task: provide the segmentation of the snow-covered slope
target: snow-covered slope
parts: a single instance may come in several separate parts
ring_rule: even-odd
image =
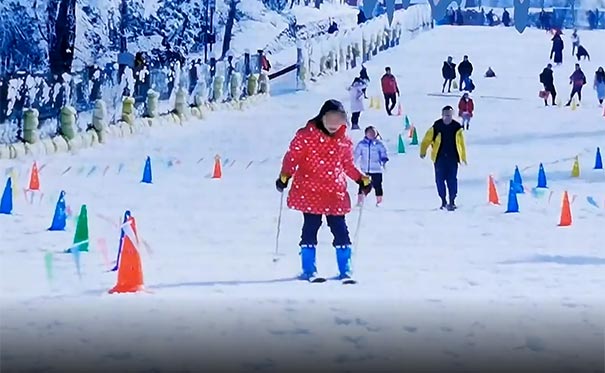
[[[440,27],[373,59],[367,65],[372,81],[367,95],[379,97],[379,80],[385,65],[391,65],[401,85],[403,109],[422,136],[445,104],[457,105],[458,95],[440,97],[442,60],[449,54],[458,62],[465,53],[475,65],[475,116],[466,135],[469,163],[459,171],[459,210],[452,213],[438,211],[432,166],[405,137],[402,117],[389,117],[381,110],[368,110],[361,115],[361,126],[376,125],[386,142],[391,156],[385,174],[385,204],[376,209],[371,195],[363,213],[353,266],[360,284],[347,288],[333,281],[318,286],[292,280],[301,265],[297,247],[302,219],[299,212],[283,210],[278,262],[273,260],[279,201],[274,185],[284,150],[293,135],[328,97],[348,101],[345,89],[358,71],[334,75],[311,87],[309,91],[279,96],[248,112],[212,113],[207,120],[178,129],[155,130],[152,134],[71,155],[39,159],[42,202],[26,203],[18,189],[14,216],[0,215],[0,286],[2,365],[20,364],[49,369],[65,361],[77,361],[85,371],[122,371],[135,366],[162,371],[213,369],[219,363],[233,371],[254,370],[264,372],[296,371],[291,364],[309,371],[374,372],[380,365],[417,372],[414,364],[430,362],[437,371],[525,371],[529,364],[548,372],[601,371],[603,366],[603,336],[605,311],[602,230],[605,220],[605,172],[592,169],[596,147],[605,148],[605,120],[588,85],[580,108],[544,107],[538,97],[538,75],[549,57],[549,34],[530,29],[519,35],[513,28]],[[119,236],[116,226],[125,209],[131,209],[144,244],[141,250],[145,283],[150,292],[134,295],[109,295],[105,292],[115,284],[116,272],[106,272],[116,255]],[[92,244],[90,253],[81,253],[82,280],[78,279],[72,255],[59,254],[73,242],[73,221],[66,232],[48,232],[58,192],[63,189],[72,212],[87,204]],[[505,214],[508,185],[516,164],[521,170],[527,192],[519,195],[520,214]],[[321,228],[317,267],[327,276],[335,273],[336,265],[328,227]],[[605,52],[596,47],[605,37],[604,32],[582,32],[582,38],[593,54],[592,62],[581,62],[590,81]],[[566,52],[564,65],[555,69],[555,83],[564,101],[574,62]],[[566,189],[572,197],[573,226],[558,227],[562,194]],[[29,162],[2,161],[0,170],[17,169],[19,189],[28,181]],[[486,179],[494,173],[503,207],[486,204]],[[540,161],[544,164],[549,184],[546,194],[533,193]],[[139,184],[146,155],[152,156],[154,184]],[[223,157],[223,179],[209,179],[216,153]],[[53,281],[46,280],[44,253],[53,252]],[[574,156],[579,155],[581,177],[572,180],[570,173]],[[347,216],[352,236],[356,233],[359,209]],[[406,154],[396,154],[397,136],[404,132]],[[497,74],[495,80],[480,77],[490,65]],[[354,195],[357,187],[350,182],[350,193]],[[599,207],[587,203],[592,196]],[[351,133],[356,141],[362,133]]]

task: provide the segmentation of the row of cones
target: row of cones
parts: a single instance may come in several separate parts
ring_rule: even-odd
[[[572,225],[572,219],[571,208],[568,193],[566,190],[563,195],[563,199],[559,223],[558,226],[568,226]],[[508,205],[507,208],[506,213],[518,213],[519,211],[517,196],[519,186],[511,179],[509,187]],[[496,205],[500,205],[499,197],[492,174],[488,178],[488,203]]]
[[[369,107],[372,109],[381,110],[382,106],[381,99],[377,97],[370,97],[370,103]],[[401,103],[398,103],[397,108],[396,115],[399,116],[403,115],[403,108]]]
[[[141,181],[143,183],[151,184],[153,181],[152,171],[151,158],[148,156],[146,159],[144,167],[143,174]],[[222,178],[222,171],[221,158],[218,154],[215,156],[215,160],[212,175],[211,173],[211,178],[218,179]]]

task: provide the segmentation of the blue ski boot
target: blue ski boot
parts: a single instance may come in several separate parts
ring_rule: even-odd
[[[335,246],[336,251],[336,255],[339,272],[338,279],[343,280],[352,278],[351,259],[351,247],[347,245],[341,246]]]
[[[298,277],[302,280],[307,280],[311,281],[317,274],[316,264],[316,247],[312,245],[301,245],[301,251],[300,251],[302,266],[302,274]]]

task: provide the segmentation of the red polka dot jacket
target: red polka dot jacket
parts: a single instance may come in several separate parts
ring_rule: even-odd
[[[353,155],[353,143],[346,133],[346,126],[344,125],[335,133],[330,135],[320,128],[313,122],[309,122],[304,128],[299,129],[291,142],[288,150],[283,158],[281,174],[293,177],[292,184],[289,193],[287,203],[289,208],[307,213],[329,215],[344,215],[351,211],[351,202],[347,187],[346,176],[356,181],[360,180],[364,175],[354,164]]]

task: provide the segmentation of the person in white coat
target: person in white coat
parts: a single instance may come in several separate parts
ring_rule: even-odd
[[[348,89],[350,96],[350,105],[352,114],[351,121],[352,125],[351,129],[355,130],[360,129],[359,124],[359,119],[361,114],[364,110],[364,91],[368,85],[360,77],[356,78]]]
[[[571,36],[572,46],[572,50],[571,52],[573,57],[575,55],[576,51],[580,44],[580,38],[577,32],[577,28],[576,30],[575,28]]]

